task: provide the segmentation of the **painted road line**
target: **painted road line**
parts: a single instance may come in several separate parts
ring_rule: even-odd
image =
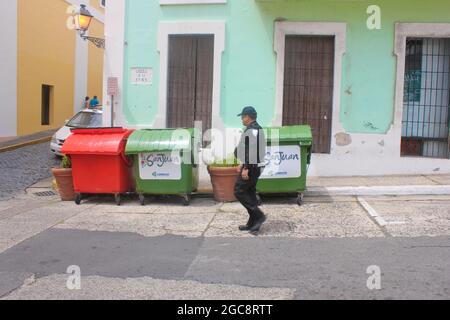
[[[385,220],[381,217],[375,209],[371,206],[369,204],[365,199],[361,197],[357,197],[358,202],[361,204],[361,205],[374,220],[382,227],[386,226],[387,224]]]
[[[399,225],[406,224],[406,222],[402,221],[396,221],[388,222],[362,197],[357,197],[357,199],[360,204],[375,221],[382,227],[384,227],[388,225]]]
[[[332,195],[339,196],[374,196],[405,195],[450,195],[450,185],[418,185],[412,186],[403,185],[401,186],[381,186],[359,187],[314,187],[308,188],[306,195],[309,196],[328,196]]]

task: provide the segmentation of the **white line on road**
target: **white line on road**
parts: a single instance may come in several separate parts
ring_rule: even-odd
[[[376,222],[382,227],[389,225],[401,225],[406,223],[407,222],[400,221],[396,221],[388,222],[381,216],[379,214],[365,199],[361,197],[357,197],[358,201],[361,205]]]
[[[361,204],[361,205],[376,222],[382,227],[386,226],[388,224],[387,223],[377,212],[365,199],[361,197],[357,197],[358,202]]]

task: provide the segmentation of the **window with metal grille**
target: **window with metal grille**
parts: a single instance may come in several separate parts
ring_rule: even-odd
[[[449,119],[450,97],[450,39],[430,38],[408,38],[406,46],[405,82],[404,93],[404,106],[402,130],[402,156],[416,156],[438,158],[449,158]]]

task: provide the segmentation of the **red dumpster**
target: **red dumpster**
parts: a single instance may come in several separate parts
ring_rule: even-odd
[[[133,185],[131,162],[124,152],[127,140],[133,131],[120,128],[108,128],[106,129],[80,129],[72,130],[72,134],[65,142],[62,149],[62,153],[70,157],[72,161],[72,167],[74,187],[76,194],[76,203],[80,205],[83,194],[114,194],[117,205],[121,205],[121,194],[132,191]]]

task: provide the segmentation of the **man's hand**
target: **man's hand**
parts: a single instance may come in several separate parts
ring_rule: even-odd
[[[249,170],[244,168],[242,171],[242,178],[244,181],[248,181],[249,179]]]

